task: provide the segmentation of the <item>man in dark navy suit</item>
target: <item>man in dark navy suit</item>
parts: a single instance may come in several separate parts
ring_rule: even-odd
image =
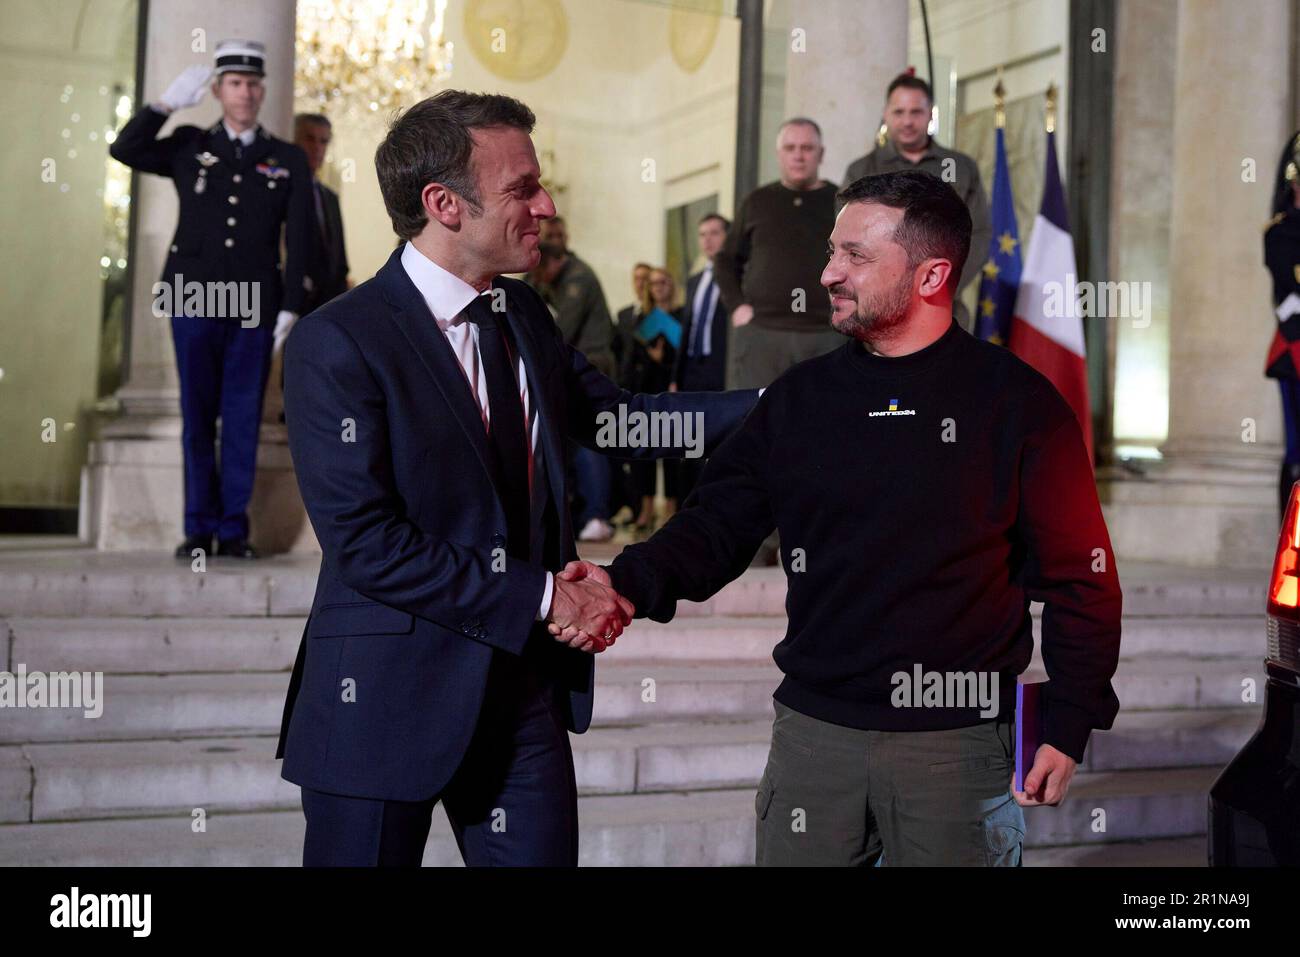
[[[348,277],[349,269],[345,245],[339,195],[318,179],[332,138],[332,124],[325,115],[314,113],[299,113],[294,118],[294,142],[305,152],[311,175],[312,219],[305,271],[306,294],[302,313],[307,314],[349,289]]]
[[[290,445],[302,496],[324,553],[316,593],[290,684],[279,746],[284,778],[300,785],[306,822],[305,865],[419,865],[436,803],[442,801],[465,862],[472,865],[575,865],[578,853],[576,784],[568,731],[582,733],[591,721],[594,655],[615,641],[635,609],[597,580],[563,581],[553,574],[576,557],[565,486],[564,440],[628,457],[683,455],[690,441],[628,444],[632,434],[615,425],[641,415],[698,420],[706,449],[719,443],[749,412],[758,392],[634,395],[619,389],[565,342],[540,297],[523,282],[500,277],[536,266],[540,222],[554,214],[530,137],[535,115],[514,98],[449,90],[420,102],[396,120],[376,153],[377,177],[396,233],[403,241],[377,275],[301,320],[285,348],[285,406]],[[566,632],[567,641],[550,636],[547,622]]]
[[[726,369],[727,318],[729,311],[720,298],[720,292],[713,276],[713,258],[723,247],[730,224],[726,218],[715,212],[702,217],[697,226],[698,250],[705,260],[704,268],[688,277],[686,284],[686,320],[682,334],[682,347],[678,349],[673,379],[676,389],[688,391],[710,391],[724,389]],[[705,460],[701,457],[683,459],[679,466],[679,497],[684,500],[698,481]]]
[[[264,97],[264,47],[253,41],[225,40],[217,45],[212,93],[222,103],[223,119],[207,129],[182,124],[163,137],[157,136],[173,111],[198,105],[214,70],[200,64],[189,67],[168,88],[157,103],[144,107],[124,125],[109,150],[113,158],[137,170],[173,179],[181,211],[158,289],[175,288],[170,313],[179,380],[184,462],[184,539],[174,554],[188,561],[198,549],[225,557],[248,559],[258,557],[249,540],[248,503],[252,494],[263,399],[274,346],[283,341],[303,307],[303,281],[311,208],[307,159],[300,148],[270,135],[256,120]],[[221,422],[219,466],[216,447],[218,418]],[[190,298],[191,287],[207,292],[202,298]],[[281,240],[286,251],[281,272]]]

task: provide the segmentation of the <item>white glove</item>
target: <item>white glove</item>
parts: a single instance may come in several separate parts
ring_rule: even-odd
[[[170,85],[162,95],[159,102],[170,111],[191,107],[200,103],[204,97],[212,71],[211,67],[197,64],[186,68]]]
[[[278,354],[282,349],[292,327],[298,319],[298,314],[287,310],[281,310],[277,315],[275,327],[273,333],[273,355]]]

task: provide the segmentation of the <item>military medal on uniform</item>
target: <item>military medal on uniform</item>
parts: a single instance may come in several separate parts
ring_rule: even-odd
[[[195,157],[201,166],[194,187],[195,194],[202,194],[206,187],[206,177],[208,168],[219,161],[218,157],[206,151],[199,154],[195,154]]]

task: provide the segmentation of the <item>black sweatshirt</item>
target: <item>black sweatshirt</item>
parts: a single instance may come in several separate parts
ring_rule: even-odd
[[[998,675],[998,716],[1013,713],[1015,681],[1033,654],[1029,600],[1045,601],[1042,629],[1043,660],[1049,675],[1043,740],[1080,762],[1091,730],[1110,728],[1119,706],[1110,681],[1118,662],[1122,599],[1111,546],[1077,419],[1050,382],[1007,350],[975,339],[954,323],[940,339],[913,354],[891,358],[870,354],[857,341],[793,367],[767,389],[741,427],[709,458],[699,484],[670,522],[648,541],[627,547],[609,568],[614,587],[636,605],[636,616],[668,622],[679,599],[704,600],[743,572],[764,538],[777,526],[788,582],[786,635],[773,656],[785,676],[774,697],[796,711],[843,726],[883,730],[928,730],[963,727],[993,719],[979,707],[895,707],[901,674],[981,672]]]
[[[835,221],[835,195],[839,187],[831,183],[806,191],[791,190],[778,181],[757,188],[744,199],[724,244],[714,260],[714,272],[722,300],[730,311],[742,303],[753,306],[755,326],[799,331],[826,331],[830,307],[819,279],[826,265],[826,245]]]

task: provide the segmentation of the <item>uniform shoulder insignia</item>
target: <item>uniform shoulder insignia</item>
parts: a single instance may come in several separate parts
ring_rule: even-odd
[[[1286,215],[1283,211],[1276,214],[1265,224],[1264,229],[1266,231],[1276,225],[1284,219]]]

